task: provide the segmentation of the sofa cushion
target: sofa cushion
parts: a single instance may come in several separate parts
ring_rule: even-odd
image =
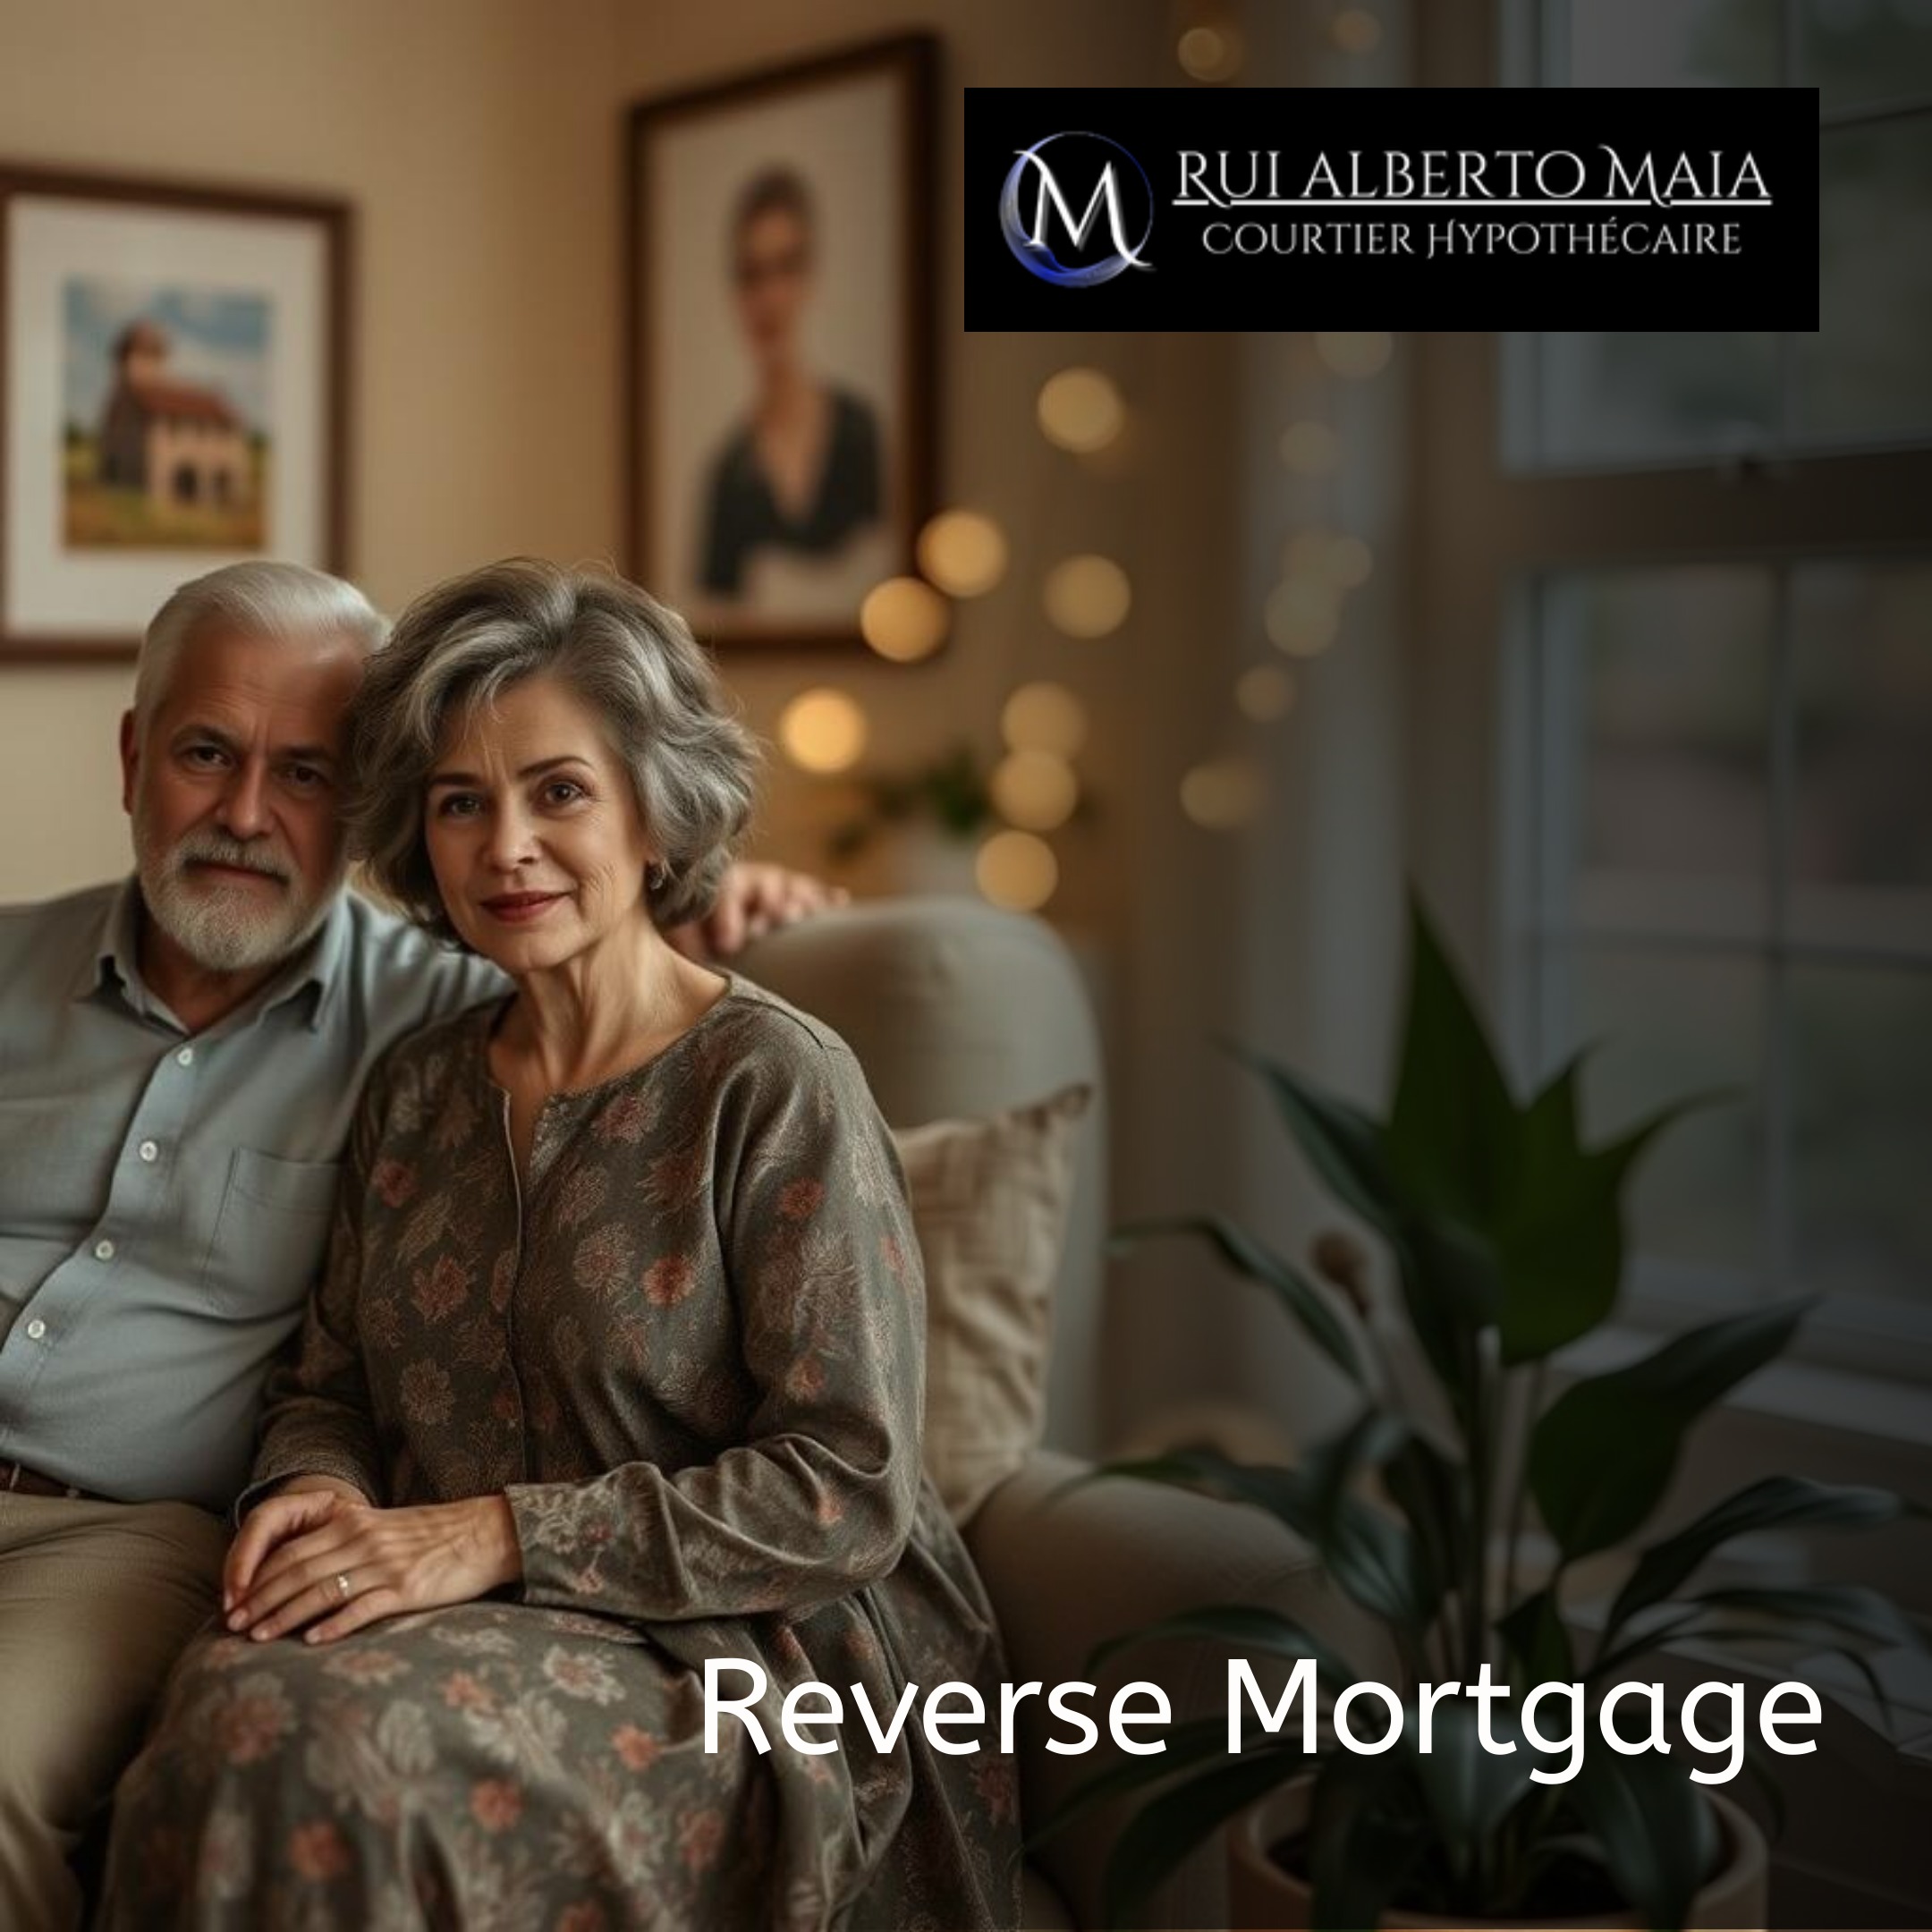
[[[1052,1292],[1065,1235],[1079,1125],[1092,1098],[1092,1087],[1080,1082],[1042,1100],[979,1120],[947,1120],[895,1132],[924,1260],[928,1298],[926,1463],[941,1497],[961,1524],[1042,1440],[1052,1316]]]

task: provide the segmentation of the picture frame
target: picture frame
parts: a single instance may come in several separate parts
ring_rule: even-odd
[[[259,555],[345,571],[351,212],[343,199],[59,170],[0,161],[0,661],[106,659],[131,656],[153,612],[180,582],[224,564]]]
[[[917,533],[935,508],[934,111],[938,40],[924,33],[893,37],[633,105],[627,139],[625,386],[628,568],[641,584],[689,617],[699,636],[724,649],[856,646],[860,604],[874,583],[913,570]]]

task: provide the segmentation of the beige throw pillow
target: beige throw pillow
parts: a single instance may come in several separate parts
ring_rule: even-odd
[[[943,1121],[894,1133],[906,1175],[928,1284],[928,1344],[925,1460],[936,1488],[960,1525],[1042,1440],[1054,1285],[1065,1237],[1079,1123],[1092,1099],[1092,1087],[1078,1083],[1046,1099],[982,1120]]]

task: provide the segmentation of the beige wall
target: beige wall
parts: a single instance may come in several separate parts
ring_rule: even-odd
[[[24,162],[339,193],[356,206],[357,324],[353,346],[354,471],[351,540],[356,576],[391,608],[438,574],[514,548],[572,556],[609,553],[615,542],[616,437],[609,374],[614,363],[614,118],[604,111],[616,26],[608,4],[538,6],[523,0],[345,0],[264,7],[246,0],[172,0],[165,7],[87,0],[0,0],[0,152]],[[0,823],[36,829],[0,848],[0,902],[42,894],[119,869],[127,848],[112,770],[114,733],[129,680],[126,666],[74,670],[0,667]]]
[[[871,713],[877,763],[901,766],[967,737],[990,750],[1005,691],[1031,676],[1063,678],[1087,696],[1096,728],[1084,764],[1094,814],[1061,839],[1065,883],[1052,912],[1089,963],[1105,1002],[1116,1082],[1116,1198],[1148,1211],[1201,1203],[1228,1168],[1210,1034],[1225,1013],[1232,955],[1224,911],[1237,865],[1228,843],[1187,826],[1174,803],[1180,774],[1226,738],[1239,626],[1233,555],[1237,360],[1224,338],[966,335],[961,316],[960,89],[967,84],[1175,84],[1167,0],[953,0],[914,16],[878,0],[726,0],[704,7],[658,0],[288,0],[267,9],[251,0],[0,0],[0,151],[22,160],[341,193],[357,210],[352,572],[390,609],[439,575],[515,549],[570,560],[615,554],[621,542],[618,380],[620,131],[628,101],[843,43],[928,25],[940,33],[941,495],[999,516],[1014,540],[1008,583],[960,612],[953,646],[934,664],[901,669],[862,658],[773,657],[731,667],[754,725],[768,733],[791,694],[830,675],[854,691]],[[125,861],[112,748],[126,667],[0,669],[0,822],[35,832],[0,843],[0,901],[36,896],[115,872]],[[1187,1263],[1175,1256],[1129,1275],[1109,1335],[1105,1394],[1116,1415],[1141,1411],[1184,1384],[1220,1385],[1214,1343],[1189,1309]],[[1033,400],[1046,375],[1087,359],[1117,373],[1135,412],[1123,459],[1102,475],[1046,446],[1033,424]],[[1039,615],[1038,586],[1050,562],[1089,547],[1122,556],[1134,575],[1135,615],[1114,640],[1079,645],[1056,636]],[[764,818],[767,852],[818,868],[837,796],[775,764]]]

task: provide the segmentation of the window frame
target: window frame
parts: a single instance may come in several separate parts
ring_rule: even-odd
[[[1599,926],[1553,911],[1556,845],[1575,846],[1552,834],[1546,815],[1558,800],[1551,764],[1563,757],[1552,636],[1541,608],[1553,579],[1578,566],[1540,570],[1513,580],[1509,614],[1501,801],[1503,822],[1522,831],[1506,843],[1499,865],[1506,981],[1501,1006],[1512,1054],[1532,1078],[1547,1076],[1572,1042],[1549,1038],[1553,957],[1599,947],[1654,960],[1676,949],[1758,963],[1765,975],[1762,1102],[1766,1139],[1758,1174],[1762,1267],[1741,1270],[1634,1252],[1623,1313],[1639,1326],[1669,1326],[1796,1295],[1818,1296],[1793,1357],[1817,1365],[1906,1379],[1932,1381],[1932,1298],[1920,1304],[1832,1290],[1796,1271],[1794,1220],[1795,1039],[1787,975],[1811,963],[1914,972],[1932,984],[1932,946],[1920,944],[1894,949],[1826,942],[1792,933],[1785,901],[1796,789],[1793,577],[1815,558],[1792,551],[1773,556],[1678,559],[1678,564],[1736,564],[1770,573],[1772,596],[1767,762],[1765,911],[1751,936]],[[1861,556],[1839,550],[1834,561],[1898,563],[1896,553]],[[1634,567],[1603,558],[1582,567],[1592,573]],[[1932,565],[1932,540],[1912,560]]]
[[[1498,333],[1424,331],[1412,337],[1414,377],[1408,519],[1416,548],[1407,642],[1408,844],[1415,874],[1491,1002],[1519,1079],[1531,1077],[1535,1037],[1524,1022],[1536,990],[1524,955],[1522,889],[1538,857],[1523,783],[1523,735],[1537,724],[1525,659],[1533,650],[1534,584],[1554,571],[1736,563],[1777,566],[1831,558],[1921,562],[1932,550],[1932,444],[1783,453],[1774,462],[1693,460],[1641,469],[1514,473],[1504,465],[1501,434],[1504,372]],[[1442,0],[1415,13],[1418,84],[1464,88],[1534,84],[1538,49],[1520,40],[1524,7],[1510,0]],[[1792,1359],[1898,1382],[1932,1380],[1932,1341],[1921,1353],[1835,1317],[1825,1303],[1808,1324]],[[1672,1328],[1735,1300],[1694,1271],[1639,1269],[1619,1318]]]

